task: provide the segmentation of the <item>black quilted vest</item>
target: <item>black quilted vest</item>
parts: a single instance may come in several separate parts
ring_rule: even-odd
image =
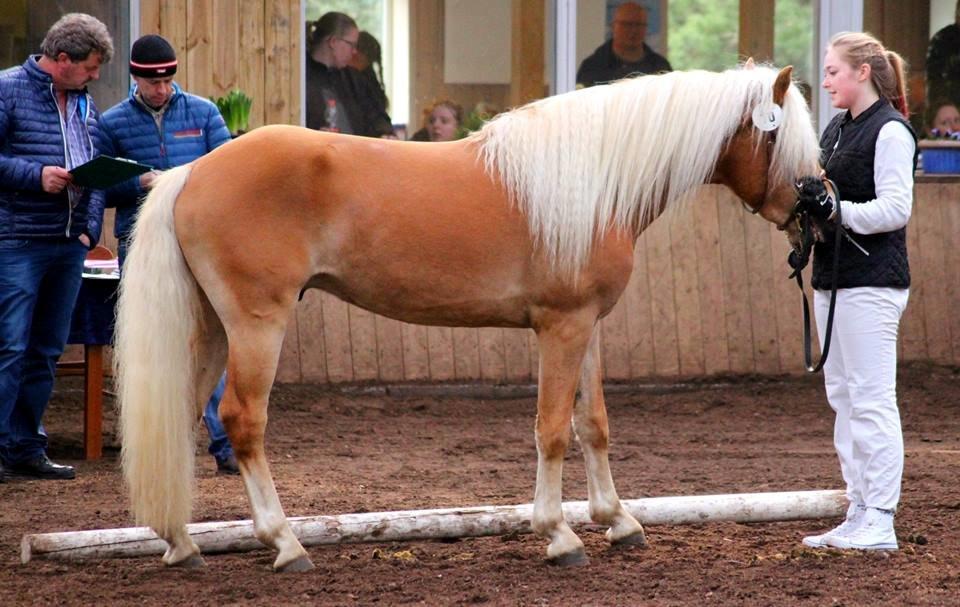
[[[825,168],[827,176],[836,183],[841,199],[856,203],[864,203],[876,199],[874,176],[874,162],[876,141],[881,128],[890,121],[899,121],[917,138],[910,124],[884,99],[880,99],[855,119],[851,119],[849,110],[833,118],[820,138],[821,164]],[[865,255],[845,239],[841,239],[839,251],[834,250],[835,231],[829,224],[824,231],[825,241],[815,244],[812,284],[815,289],[830,289],[833,283],[832,268],[835,254],[839,254],[838,288],[869,287],[885,287],[906,288],[910,286],[910,276],[904,227],[891,232],[863,235],[849,230],[851,236],[871,254]],[[916,169],[917,155],[915,151],[913,168]]]

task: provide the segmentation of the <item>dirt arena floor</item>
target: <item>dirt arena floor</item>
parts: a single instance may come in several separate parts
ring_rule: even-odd
[[[591,561],[585,566],[563,569],[543,563],[545,542],[531,535],[438,541],[308,548],[317,569],[304,574],[272,574],[273,554],[267,551],[207,556],[205,569],[166,570],[157,557],[71,562],[40,560],[19,564],[19,540],[28,533],[130,526],[112,432],[114,415],[107,413],[108,448],[102,461],[79,460],[82,424],[80,387],[74,378],[61,379],[46,419],[53,459],[77,465],[78,478],[71,482],[12,481],[0,486],[0,605],[675,605],[960,605],[960,369],[912,364],[901,369],[900,397],[906,446],[904,489],[897,525],[901,551],[882,555],[803,549],[800,537],[838,522],[833,520],[762,524],[717,523],[679,527],[649,526],[647,548],[610,549],[598,528],[578,527]],[[383,393],[286,385],[274,389],[268,440],[270,462],[288,516],[531,502],[535,472],[534,398],[514,392],[482,397],[447,396],[409,389]],[[831,441],[832,422],[819,376],[784,378],[731,377],[623,387],[607,397],[612,429],[612,465],[620,494],[624,498],[677,495],[839,488],[841,481]],[[246,520],[250,515],[239,477],[216,477],[213,459],[204,454],[199,458],[196,521]],[[565,468],[565,500],[585,500],[584,469],[578,448],[572,446]]]

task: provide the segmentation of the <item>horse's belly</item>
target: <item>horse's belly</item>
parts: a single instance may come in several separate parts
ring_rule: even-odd
[[[448,276],[424,274],[417,276],[380,276],[370,272],[371,283],[355,276],[346,280],[332,274],[318,274],[309,281],[306,288],[317,288],[333,294],[347,302],[381,315],[410,323],[441,326],[479,326],[530,327],[529,312],[531,298],[519,284],[506,284],[499,282],[485,289],[481,283],[465,284],[459,279],[452,279]]]

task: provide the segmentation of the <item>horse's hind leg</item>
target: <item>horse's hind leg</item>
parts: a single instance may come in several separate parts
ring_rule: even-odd
[[[574,429],[584,455],[585,462],[591,519],[599,524],[610,525],[606,535],[610,543],[646,545],[643,527],[623,506],[614,487],[608,459],[608,447],[609,429],[602,388],[602,378],[599,345],[599,325],[594,330],[582,367],[579,391],[574,413]]]
[[[562,466],[570,435],[573,404],[582,362],[595,318],[582,318],[578,316],[567,316],[538,329],[540,361],[536,439],[538,454],[538,465],[532,524],[534,533],[551,541],[546,552],[548,559],[556,564],[569,565],[585,563],[587,559],[582,542],[565,521],[562,510]]]
[[[198,422],[203,413],[205,408],[224,371],[228,353],[226,335],[222,324],[208,300],[204,296],[202,329],[197,339],[196,374],[197,379],[195,399]]]
[[[286,323],[286,309],[270,317],[248,317],[243,323],[227,326],[229,341],[228,371],[226,388],[219,411],[234,450],[252,509],[255,534],[260,541],[279,551],[272,567],[278,571],[301,571],[313,568],[307,553],[290,528],[275,488],[264,451],[264,441],[269,393],[274,380]]]

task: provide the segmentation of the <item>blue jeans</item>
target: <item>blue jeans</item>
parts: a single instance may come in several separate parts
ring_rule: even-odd
[[[203,420],[210,437],[209,453],[219,461],[223,461],[233,455],[233,450],[218,414],[219,405],[225,389],[226,374],[224,373],[221,377],[204,410]],[[121,269],[124,262],[129,245],[129,236],[121,236],[118,240],[118,259]]]
[[[20,464],[45,454],[48,440],[42,424],[42,419],[52,391],[56,361],[62,353],[68,336],[72,313],[81,284],[83,261],[88,250],[78,239],[28,239],[0,240],[0,457],[6,465]]]
[[[233,455],[233,450],[224,427],[219,417],[218,412],[219,405],[225,390],[226,372],[221,377],[205,408],[203,418],[210,437],[209,453],[219,461],[223,461]]]

